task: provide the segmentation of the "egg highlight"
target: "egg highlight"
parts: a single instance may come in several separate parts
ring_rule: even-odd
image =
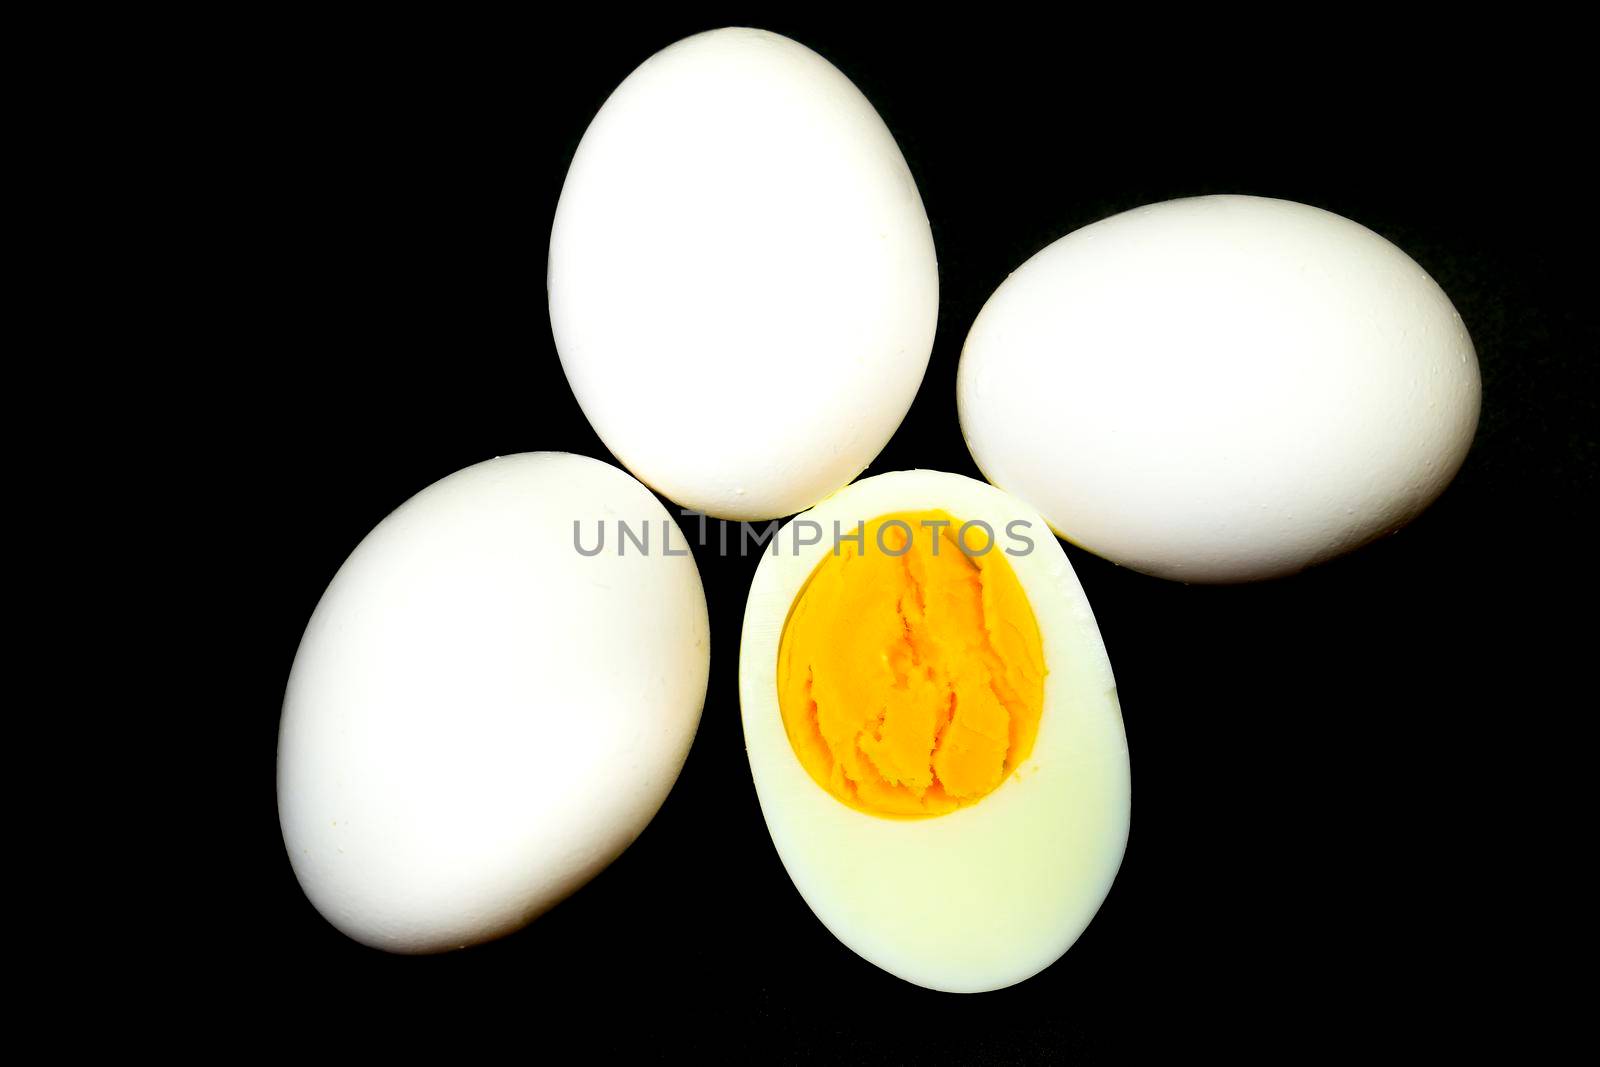
[[[458,472],[419,492],[376,526],[339,569],[310,619],[292,667],[280,721],[277,787],[282,836],[295,873],[311,904],[335,927],[361,943],[396,952],[429,952],[458,948],[510,933],[584,884],[624,850],[657,812],[681,770],[699,721],[710,665],[706,599],[687,543],[661,504],[639,483],[610,464],[563,453],[531,453],[489,460]]]
[[[1208,196],[1149,205],[1096,223],[1063,237],[1023,264],[991,296],[969,331],[958,370],[957,400],[963,434],[986,479],[1036,506],[1060,535],[1101,556],[1148,574],[1190,582],[1232,582],[1277,577],[1332,558],[1403,526],[1437,498],[1461,466],[1475,433],[1480,405],[1479,367],[1467,328],[1440,287],[1400,249],[1358,223],[1304,204],[1247,196]]]
[[[838,69],[799,43],[763,30],[729,28],[688,37],[649,58],[622,82],[596,115],[574,155],[552,224],[547,275],[550,319],[563,370],[583,411],[605,445],[640,480],[683,506],[728,519],[769,519],[806,509],[859,474],[887,442],[911,404],[929,360],[937,317],[938,277],[931,229],[912,175],[894,139],[869,102]]]
[[[861,480],[833,495],[780,530],[754,576],[741,633],[740,693],[747,752],[764,818],[785,869],[820,921],[852,951],[906,981],[942,991],[977,992],[1021,982],[1059,958],[1083,932],[1109,891],[1127,842],[1131,799],[1128,751],[1114,679],[1092,612],[1060,545],[1037,512],[989,485],[946,472],[904,471]]]

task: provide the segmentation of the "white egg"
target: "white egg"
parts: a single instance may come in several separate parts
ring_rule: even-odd
[[[577,401],[605,444],[637,477],[673,501],[718,517],[763,520],[800,511],[856,477],[883,447],[909,408],[929,358],[937,318],[938,280],[931,231],[918,191],[893,137],[865,97],[829,62],[793,40],[755,29],[721,29],[682,40],[646,60],[611,95],[587,129],[568,172],[554,220],[548,260],[548,296],[555,343]]]
[[[1407,523],[1439,495],[1465,459],[1479,415],[1480,381],[1475,351],[1462,321],[1439,286],[1399,248],[1354,222],[1303,204],[1244,196],[1207,196],[1146,206],[1090,225],[1055,242],[1021,266],[990,297],[967,337],[958,373],[959,418],[972,454],[988,480],[1037,506],[1061,537],[1144,573],[1191,582],[1249,581],[1287,574],[1341,554]]]
[[[1131,818],[1128,751],[1114,679],[1093,613],[1063,551],[1038,514],[990,485],[953,474],[919,470],[885,474],[854,483],[786,525],[760,562],[750,590],[742,631],[740,691],[747,752],[762,811],[777,852],[800,894],[826,927],[850,949],[887,971],[917,985],[958,993],[995,989],[1024,980],[1061,957],[1084,930],[1107,895],[1124,853]],[[975,803],[928,818],[886,818],[843,802],[806,769],[786,727],[779,698],[779,651],[797,603],[835,547],[834,526],[845,534],[890,513],[936,510],[964,522],[985,523],[995,536],[993,551],[1004,551],[1036,619],[1044,668],[1043,705],[1031,753]],[[832,643],[863,642],[863,664],[889,663],[870,635],[845,626],[829,634]],[[980,550],[988,535],[975,531],[969,542]]]
[[[283,707],[278,752],[278,801],[284,840],[296,875],[312,904],[339,930],[368,945],[401,953],[458,948],[511,932],[579,887],[626,849],[655,814],[677,777],[697,728],[708,678],[709,638],[705,594],[684,540],[664,508],[643,486],[613,466],[566,453],[529,453],[475,464],[424,489],[383,520],[358,546],[335,576],[309,622],[294,663]],[[627,522],[633,538],[618,555],[618,521]],[[589,556],[599,535],[604,523],[606,549]],[[650,553],[635,550],[646,526]]]

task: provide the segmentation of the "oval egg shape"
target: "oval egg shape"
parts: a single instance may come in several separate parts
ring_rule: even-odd
[[[396,952],[430,952],[462,947],[512,932],[589,880],[625,849],[650,821],[676,780],[698,726],[709,674],[709,630],[704,592],[686,542],[659,501],[621,469],[588,458],[560,453],[530,453],[491,460],[459,471],[419,492],[374,528],[337,572],[310,619],[288,681],[279,734],[278,801],[284,841],[296,876],[311,902],[334,926],[361,943]],[[632,539],[619,541],[619,522],[627,522]]]
[[[551,325],[562,365],[582,409],[607,448],[640,480],[683,506],[726,519],[767,519],[803,510],[857,476],[888,441],[913,401],[930,356],[938,308],[937,268],[931,231],[915,182],[891,134],[865,97],[828,61],[792,40],[762,30],[729,28],[688,37],[649,58],[616,89],[589,126],[571,162],[552,226],[547,277]]]
[[[906,981],[940,991],[977,992],[1016,984],[1052,964],[1077,940],[1105,899],[1124,854],[1129,830],[1131,791],[1128,750],[1114,678],[1092,611],[1063,551],[1038,513],[991,486],[959,475],[905,470],[861,480],[795,518],[777,534],[752,581],[742,632],[740,694],[748,758],[763,814],[779,857],[798,890],[824,925],[852,951]],[[904,540],[888,561],[872,559],[884,535]],[[921,537],[935,538],[944,551],[910,543]],[[1028,716],[1005,718],[1032,702]]]
[[[991,296],[968,333],[958,372],[957,397],[963,434],[986,479],[1037,507],[1060,535],[1105,558],[1148,574],[1190,582],[1233,582],[1282,576],[1340,555],[1404,525],[1436,499],[1460,468],[1475,433],[1480,405],[1479,368],[1471,338],[1449,299],[1421,267],[1393,244],[1353,221],[1307,205],[1250,196],[1207,196],[1148,205],[1087,226],[1052,243],[1011,274]]]

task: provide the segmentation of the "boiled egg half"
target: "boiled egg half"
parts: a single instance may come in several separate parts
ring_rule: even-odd
[[[793,520],[773,538],[753,580],[743,625],[740,673],[743,724],[754,783],[775,848],[799,892],[827,928],[858,955],[909,982],[939,990],[976,993],[1018,983],[1050,965],[1076,941],[1105,899],[1124,854],[1131,814],[1128,750],[1113,675],[1092,611],[1062,548],[1037,512],[992,486],[954,474],[918,470],[885,474],[854,483]]]

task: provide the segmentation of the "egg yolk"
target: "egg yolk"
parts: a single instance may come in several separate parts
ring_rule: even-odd
[[[793,605],[780,641],[777,676],[780,709],[791,745],[812,779],[844,803],[872,814],[894,817],[935,817],[976,802],[999,786],[1031,753],[1042,712],[1045,663],[1034,613],[1002,548],[981,527],[967,530],[968,553],[959,540],[962,523],[941,511],[890,513],[867,523],[858,543],[852,531],[818,564]]]

